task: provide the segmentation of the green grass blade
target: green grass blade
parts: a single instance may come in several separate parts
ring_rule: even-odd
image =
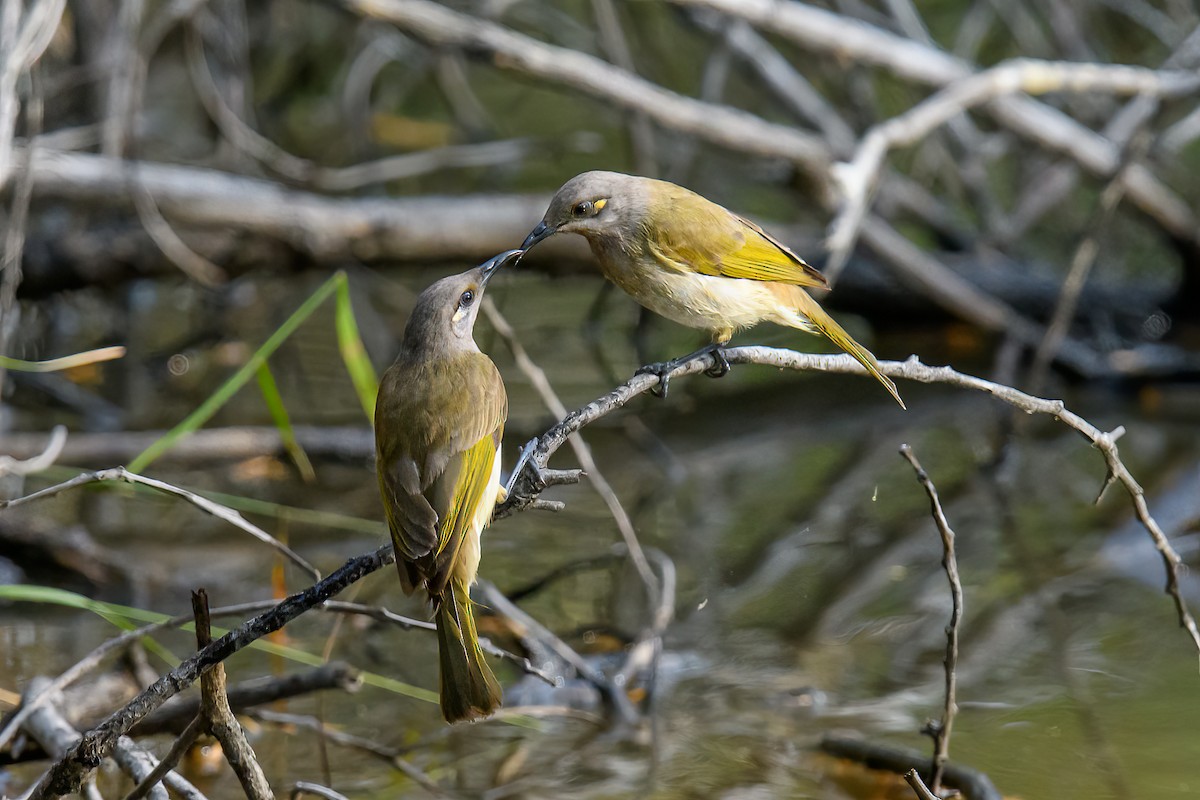
[[[345,280],[344,273],[336,273],[320,286],[259,348],[244,365],[196,409],[182,421],[135,458],[128,466],[131,472],[142,472],[152,462],[168,450],[179,440],[202,426],[257,373],[259,368],[283,343]]]
[[[0,585],[0,601],[41,603],[88,611],[125,630],[131,629],[130,622],[160,623],[172,618],[165,614],[94,600],[72,592],[51,587],[31,585]],[[436,692],[363,670],[361,674],[365,684],[377,687],[393,693],[436,704],[439,700]],[[252,648],[310,666],[320,666],[327,663],[322,656],[260,638],[248,646]],[[228,630],[213,626],[213,637],[223,635]],[[166,660],[172,664],[175,658],[167,652]],[[185,630],[193,629],[190,623],[180,627]]]
[[[0,356],[0,369],[16,371],[41,373],[58,371],[95,363],[117,359],[125,356],[126,348],[122,346],[113,346],[83,352],[71,355],[44,361],[28,361],[4,356]]]
[[[354,313],[349,290],[349,284],[344,272],[339,272],[337,276],[339,280],[335,302],[335,324],[339,348],[341,355],[368,420],[373,424],[375,402],[378,386],[378,379],[361,338]]]
[[[310,460],[297,439],[286,408],[268,363],[264,360],[257,372],[257,380],[265,402],[281,438],[282,444],[298,469],[303,480],[308,483],[315,481],[316,476]]]
[[[376,520],[330,511],[311,509],[277,503],[256,498],[189,487],[182,487],[213,501],[242,512],[255,514],[291,522],[373,535],[387,535],[387,529],[381,519]],[[83,468],[55,464],[38,474],[52,481],[65,481],[89,470]],[[121,484],[133,492],[147,497],[162,498],[161,494],[146,486]]]

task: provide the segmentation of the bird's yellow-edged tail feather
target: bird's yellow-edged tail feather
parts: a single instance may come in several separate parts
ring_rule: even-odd
[[[811,327],[829,339],[845,352],[861,363],[871,375],[878,380],[902,408],[906,407],[893,381],[881,372],[873,354],[855,340],[805,291],[798,287],[789,287],[791,296],[796,302],[798,313],[806,319]]]
[[[479,646],[468,587],[461,580],[451,579],[443,594],[435,617],[438,639],[440,674],[440,705],[444,718],[449,722],[478,719],[489,715],[502,704],[502,692]]]

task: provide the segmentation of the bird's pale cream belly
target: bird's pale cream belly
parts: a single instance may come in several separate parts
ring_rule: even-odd
[[[659,267],[636,271],[619,266],[615,267],[602,261],[602,268],[606,276],[645,307],[682,325],[710,331],[735,330],[751,327],[763,321],[771,321],[786,325],[797,326],[794,304],[784,303],[779,291],[793,288],[768,282],[684,273]]]
[[[493,466],[493,471],[470,526],[465,534],[455,572],[468,586],[474,584],[481,557],[481,535],[483,530],[489,523],[496,503],[502,499],[503,488],[500,483],[501,471],[500,449],[498,446]]]

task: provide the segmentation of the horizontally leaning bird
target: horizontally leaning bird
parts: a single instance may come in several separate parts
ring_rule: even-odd
[[[501,705],[501,690],[485,659],[478,642],[469,593],[481,559],[481,533],[505,491],[500,484],[500,446],[508,409],[506,390],[496,366],[474,343],[473,329],[486,284],[498,268],[520,257],[520,251],[508,251],[469,271],[437,281],[420,295],[406,327],[399,356],[381,380],[375,411],[376,454],[379,483],[402,585],[407,594],[423,588],[433,605],[438,636],[441,711],[448,723],[485,717]]]
[[[575,232],[586,238],[605,276],[645,307],[680,324],[710,331],[713,344],[701,352],[710,352],[717,362],[715,376],[728,372],[728,363],[721,352],[735,331],[767,321],[824,335],[862,364],[904,408],[904,404],[893,382],[879,370],[877,360],[816,303],[803,287],[828,287],[827,279],[796,254],[753,223],[687,189],[668,182],[613,172],[591,171],[572,178],[556,192],[543,219],[522,243],[525,250],[557,232]],[[663,395],[668,373],[681,359],[647,368],[659,375]]]

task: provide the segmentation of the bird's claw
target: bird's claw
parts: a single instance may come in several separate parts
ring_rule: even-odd
[[[661,399],[665,399],[669,389],[670,373],[679,365],[679,361],[666,361],[646,365],[637,369],[635,374],[650,374],[657,377],[658,383],[649,390],[651,394]]]
[[[527,466],[532,465],[536,470],[537,464],[532,459],[533,455],[536,450],[538,443],[538,439],[534,438],[525,444],[522,449],[517,462],[511,472],[508,480],[504,487],[506,499],[512,495],[513,489],[516,483],[523,471]]]
[[[707,348],[699,352],[711,355],[715,362],[712,366],[705,370],[705,375],[714,378],[719,378],[723,377],[729,373],[731,368],[728,360],[725,354],[723,344],[714,344]]]
[[[640,367],[635,374],[652,374],[658,378],[658,383],[650,389],[650,393],[660,398],[665,398],[668,392],[671,373],[680,366],[693,360],[706,356],[711,356],[715,363],[703,372],[711,378],[720,378],[729,373],[731,368],[728,360],[724,352],[725,344],[714,343],[683,357],[663,362],[658,362]]]

